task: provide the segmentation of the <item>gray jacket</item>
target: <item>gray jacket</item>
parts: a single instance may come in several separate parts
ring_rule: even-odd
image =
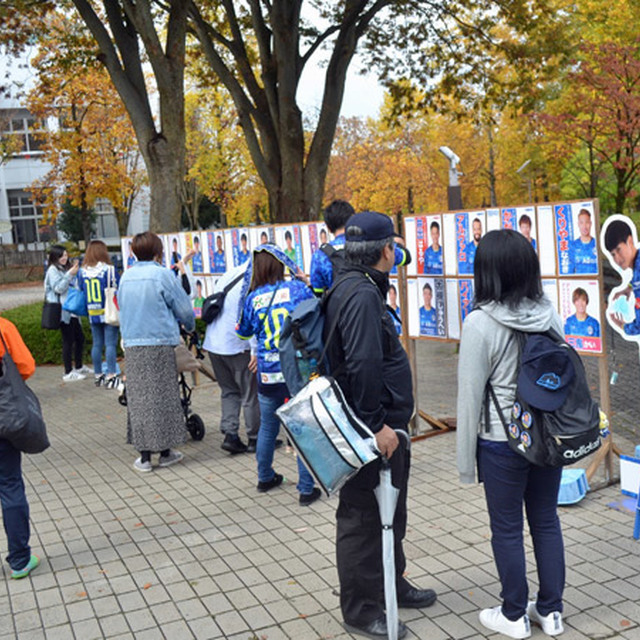
[[[464,483],[474,483],[476,476],[476,453],[478,437],[494,441],[506,441],[506,434],[495,407],[490,403],[489,432],[484,429],[484,402],[486,381],[490,380],[501,408],[505,415],[509,414],[514,403],[517,377],[518,348],[513,329],[525,332],[541,332],[552,328],[563,336],[563,327],[560,318],[546,297],[537,303],[526,299],[515,309],[498,303],[488,303],[467,316],[463,325],[460,347],[458,370],[457,427],[457,457],[460,480]]]

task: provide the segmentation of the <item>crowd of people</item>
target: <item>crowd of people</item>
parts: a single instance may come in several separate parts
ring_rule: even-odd
[[[348,203],[336,200],[325,211],[325,223],[335,238],[313,255],[309,280],[286,251],[268,242],[255,247],[245,262],[220,278],[216,289],[226,295],[222,311],[207,328],[204,341],[221,393],[221,448],[230,454],[256,453],[257,492],[275,491],[284,481],[274,467],[274,453],[279,443],[279,421],[275,412],[290,396],[280,365],[278,347],[284,320],[301,301],[332,291],[325,304],[326,326],[336,327],[326,351],[332,372],[350,406],[373,432],[379,453],[388,460],[399,497],[393,522],[397,600],[400,608],[428,608],[438,599],[434,590],[418,588],[407,581],[403,542],[407,526],[407,497],[411,454],[405,437],[414,408],[412,372],[398,336],[402,318],[387,303],[391,270],[412,260],[387,215],[374,212],[355,213]],[[556,506],[561,470],[535,466],[511,451],[496,409],[487,405],[484,388],[489,381],[505,414],[514,403],[519,356],[514,331],[535,332],[552,329],[562,334],[563,323],[543,294],[537,255],[528,238],[514,230],[490,231],[474,245],[475,310],[464,321],[460,350],[457,445],[460,480],[464,483],[483,482],[490,521],[493,553],[502,589],[500,605],[480,611],[480,622],[489,629],[513,638],[529,638],[532,619],[550,636],[563,632],[564,546]],[[154,470],[153,454],[159,454],[157,467],[171,466],[184,458],[177,448],[187,435],[178,387],[174,349],[181,341],[180,330],[193,331],[195,323],[190,297],[193,285],[176,250],[171,258],[174,269],[163,268],[163,245],[157,235],[147,232],[134,236],[130,248],[137,258],[119,279],[103,242],[90,242],[81,267],[60,247],[52,247],[45,282],[46,299],[62,300],[73,285],[85,290],[93,340],[92,355],[95,383],[110,388],[117,379],[115,351],[120,331],[125,355],[127,398],[127,440],[139,454],[133,466],[140,473]],[[336,557],[340,588],[340,605],[346,631],[368,637],[385,638],[388,632],[383,592],[382,527],[375,493],[382,461],[367,465],[341,488],[337,509]],[[39,564],[28,545],[28,508],[21,479],[19,452],[0,439],[0,492],[14,578],[24,577]],[[64,381],[82,380],[87,372],[82,360],[84,338],[77,317],[69,314],[62,317]],[[533,541],[539,580],[538,596],[529,601],[523,534],[523,504]],[[298,457],[298,503],[305,508],[321,497],[312,475]],[[34,369],[16,332],[0,319],[12,355],[25,361],[21,371],[26,378]],[[116,285],[120,328],[104,323],[105,290]],[[406,625],[398,622],[397,638],[407,635]],[[239,434],[243,415],[246,444]],[[106,372],[102,364],[102,350],[106,350]]]

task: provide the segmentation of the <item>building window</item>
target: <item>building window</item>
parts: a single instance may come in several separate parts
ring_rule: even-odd
[[[119,233],[117,221],[112,204],[108,199],[102,198],[97,198],[94,204],[94,210],[96,214],[96,236],[99,238],[115,238],[119,237]]]
[[[13,243],[25,245],[39,243],[48,243],[56,238],[56,230],[53,224],[42,225],[42,209],[33,203],[31,194],[22,190],[7,190],[10,218],[12,225]]]
[[[36,153],[41,153],[42,139],[41,135],[45,130],[44,126],[26,110],[22,109],[11,110],[5,109],[0,112],[0,125],[2,128],[2,135],[6,137],[11,136],[15,138],[14,155],[28,155]]]

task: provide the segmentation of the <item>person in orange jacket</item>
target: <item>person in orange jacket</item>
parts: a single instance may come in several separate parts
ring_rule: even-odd
[[[6,559],[12,569],[10,578],[19,579],[28,576],[40,563],[39,558],[31,553],[29,542],[30,537],[29,508],[21,468],[21,452],[12,445],[8,440],[0,438],[0,501],[2,509],[4,526],[7,537],[9,552]],[[0,342],[0,358],[5,354],[5,344],[20,374],[26,380],[35,372],[35,361],[14,324],[8,320],[0,317],[0,331],[2,335]]]

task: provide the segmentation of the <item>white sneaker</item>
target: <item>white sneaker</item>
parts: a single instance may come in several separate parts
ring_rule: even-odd
[[[86,379],[86,376],[80,373],[75,370],[73,370],[67,374],[63,375],[62,378],[64,382],[69,382],[82,380]]]
[[[119,384],[120,380],[119,376],[115,375],[110,376],[106,378],[104,382],[104,387],[107,389],[118,389]]]
[[[136,470],[144,473],[152,471],[152,465],[150,461],[142,462],[141,456],[134,461],[133,466]]]
[[[501,606],[482,610],[479,615],[480,622],[487,628],[493,631],[503,634],[512,638],[519,639],[529,638],[531,634],[529,619],[527,613],[515,621],[511,621],[502,614]]]
[[[538,611],[535,601],[530,601],[527,610],[527,614],[532,622],[538,623],[541,627],[544,633],[550,636],[556,636],[562,634],[564,630],[561,613],[557,611],[552,612],[546,616],[541,616]]]
[[[178,451],[171,450],[167,456],[160,456],[159,461],[159,467],[168,467],[175,464],[180,462],[184,457],[182,453]]]
[[[93,369],[85,365],[81,366],[83,367],[77,368],[75,370],[76,372],[85,376],[94,373]]]

